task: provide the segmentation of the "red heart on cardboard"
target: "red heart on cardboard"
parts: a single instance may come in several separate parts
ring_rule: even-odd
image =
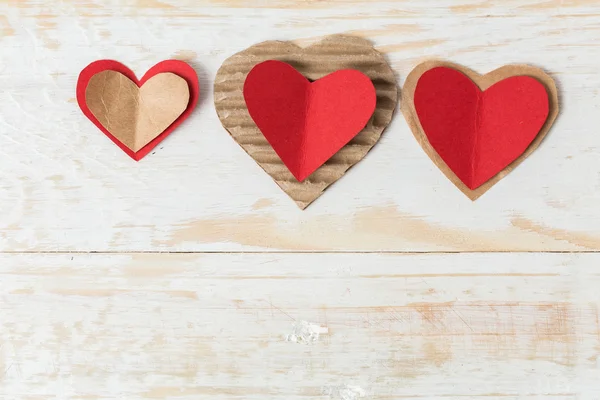
[[[543,83],[530,76],[512,76],[497,82],[483,91],[466,75],[455,69],[443,66],[430,69],[422,74],[417,83],[414,93],[414,107],[423,130],[433,148],[452,171],[469,189],[474,190],[498,174],[524,153],[543,128],[548,118],[550,110],[549,95]]]
[[[81,109],[86,116],[91,121],[108,137],[127,154],[137,162],[145,156],[161,142],[190,115],[197,103],[199,98],[199,86],[197,74],[193,68],[185,62],[177,60],[168,60],[160,62],[153,67],[145,74],[141,80],[138,80],[135,74],[126,66],[116,61],[110,60],[101,60],[92,63],[81,71],[79,76],[77,87],[77,100]],[[160,74],[169,73],[184,79],[188,86],[189,90],[189,101],[184,111],[161,133],[137,151],[131,149],[106,129],[90,109],[86,101],[86,91],[90,82],[94,76],[105,71],[115,71],[127,78],[140,88],[148,81],[152,78]]]
[[[343,147],[365,127],[373,114],[376,106],[376,92],[371,79],[361,72],[354,70],[339,70],[313,82],[311,82],[290,65],[281,61],[269,60],[256,65],[247,75],[244,85],[243,93],[249,114],[282,161],[298,181],[303,181]]]

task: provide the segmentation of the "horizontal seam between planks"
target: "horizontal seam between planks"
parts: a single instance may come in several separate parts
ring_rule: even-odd
[[[138,254],[214,254],[233,255],[240,254],[261,255],[259,254],[270,255],[286,254],[293,255],[322,254],[342,255],[345,254],[368,254],[399,255],[424,255],[429,254],[433,255],[488,254],[593,254],[600,253],[600,250],[560,251],[536,251],[538,250],[524,251],[501,250],[493,251],[357,251],[351,250],[329,251],[284,251],[286,250],[261,251],[159,251],[152,250],[146,251],[88,251],[0,251],[0,255],[39,254],[62,254],[66,255],[71,254],[117,255]]]

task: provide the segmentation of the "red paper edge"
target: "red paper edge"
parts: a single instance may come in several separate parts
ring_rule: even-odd
[[[147,71],[141,80],[138,80],[134,73],[126,66],[119,62],[112,60],[100,60],[91,63],[85,68],[81,72],[78,79],[76,91],[77,101],[79,106],[86,117],[95,125],[111,140],[129,156],[136,161],[140,160],[150,152],[186,119],[187,119],[198,103],[200,90],[197,75],[194,69],[188,64],[179,60],[166,60],[157,64]],[[96,74],[106,70],[111,70],[121,73],[139,86],[141,86],[148,80],[159,73],[170,72],[175,74],[185,79],[188,85],[190,93],[190,99],[187,108],[167,129],[138,151],[134,152],[121,142],[106,129],[102,125],[96,118],[89,109],[86,103],[85,94],[90,79]]]

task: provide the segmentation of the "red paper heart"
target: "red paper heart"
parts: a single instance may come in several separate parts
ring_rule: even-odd
[[[340,70],[330,74],[312,83],[291,66],[283,62],[270,60],[256,65],[249,73],[245,81],[243,91],[249,114],[272,147],[290,171],[298,181],[303,181],[344,146],[364,128],[375,111],[376,101],[376,91],[369,77],[356,70]]]
[[[464,74],[454,69],[446,67],[436,67],[422,74],[417,84],[414,95],[414,104],[421,125],[431,145],[456,176],[471,190],[478,188],[508,166],[522,154],[537,136],[547,120],[549,113],[549,98],[545,86],[535,78],[527,76],[513,76],[496,83],[482,92],[479,87]]]
[[[193,68],[185,62],[177,60],[168,60],[160,62],[153,67],[139,80],[129,68],[119,62],[110,60],[101,60],[92,63],[84,69],[80,73],[77,85],[77,100],[81,109],[86,116],[91,121],[109,138],[134,160],[138,161],[145,156],[162,141],[191,114],[197,103],[199,98],[199,86],[197,74]],[[86,102],[86,89],[91,78],[98,73],[107,70],[111,70],[121,73],[132,81],[139,87],[143,86],[146,81],[158,74],[166,72],[170,72],[181,77],[188,83],[190,95],[189,104],[185,111],[164,131],[141,149],[135,152],[130,149],[109,132],[98,120],[89,109]]]

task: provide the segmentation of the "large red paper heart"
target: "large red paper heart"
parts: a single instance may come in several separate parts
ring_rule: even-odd
[[[250,115],[262,133],[286,166],[298,181],[303,181],[344,146],[364,128],[375,111],[376,101],[376,92],[372,82],[365,74],[355,70],[339,70],[311,83],[311,82],[287,63],[271,60],[256,65],[248,74],[243,89],[245,101]]]
[[[84,69],[80,73],[77,85],[77,100],[80,107],[84,114],[108,137],[133,159],[138,161],[144,157],[161,142],[178,126],[189,116],[197,104],[199,97],[199,86],[197,74],[193,68],[185,62],[177,60],[168,60],[160,62],[153,67],[145,74],[141,80],[138,80],[133,72],[126,66],[116,61],[108,60],[101,60],[92,63]],[[165,130],[143,147],[137,151],[133,151],[107,130],[94,115],[88,106],[86,99],[86,90],[91,79],[97,74],[104,71],[116,71],[123,75],[136,84],[140,88],[149,80],[158,74],[167,73],[172,73],[182,78],[187,82],[189,89],[189,102],[187,107],[183,113]]]
[[[433,148],[452,171],[471,190],[478,188],[503,170],[523,154],[545,125],[549,115],[549,95],[544,85],[538,80],[529,76],[513,76],[497,82],[483,91],[468,77],[455,69],[443,66],[430,69],[423,73],[417,83],[414,94],[414,106],[423,130]]]

